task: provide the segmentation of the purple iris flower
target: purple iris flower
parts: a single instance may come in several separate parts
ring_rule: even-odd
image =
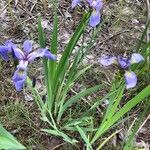
[[[90,26],[94,27],[98,25],[100,22],[101,18],[100,11],[103,5],[103,4],[102,0],[87,0],[87,1],[90,6],[90,8],[91,6],[93,10],[91,15],[90,18],[89,22]],[[74,8],[79,4],[81,0],[73,0],[72,3],[72,8]]]
[[[13,50],[15,57],[19,60],[19,64],[17,65],[17,69],[14,74],[12,78],[14,84],[17,91],[20,91],[23,87],[27,77],[28,64],[32,62],[35,59],[39,57],[45,57],[51,60],[56,60],[56,56],[51,53],[48,49],[42,48],[32,52],[32,45],[31,41],[27,40],[23,43],[23,51],[18,48],[15,46],[14,45]]]
[[[105,55],[102,56],[99,61],[102,65],[107,66],[111,65],[112,64],[117,64],[123,69],[125,69],[125,73],[124,75],[126,83],[126,89],[132,88],[136,86],[137,82],[137,77],[135,73],[133,71],[129,70],[129,68],[132,64],[142,62],[140,61],[144,60],[143,56],[137,53],[134,53],[130,56],[132,57],[123,57],[119,55],[118,57]]]

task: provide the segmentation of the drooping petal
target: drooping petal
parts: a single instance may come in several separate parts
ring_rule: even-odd
[[[13,40],[7,40],[7,42],[6,40],[4,44],[9,47],[8,53],[9,52],[11,52],[14,59],[17,59],[17,57],[16,57],[13,49],[18,47],[16,47],[16,45],[11,41]]]
[[[99,24],[101,19],[100,14],[100,12],[98,11],[93,10],[92,14],[91,14],[89,22],[90,26],[94,27],[98,25]]]
[[[131,64],[138,63],[144,60],[144,57],[141,55],[137,53],[133,53],[131,56],[131,61],[130,59],[131,63]]]
[[[126,57],[118,56],[118,63],[119,63],[121,68],[125,69],[129,67],[130,65],[130,58]]]
[[[0,56],[6,61],[9,59],[8,56],[9,47],[7,46],[0,46]]]
[[[22,51],[18,48],[17,47],[13,47],[12,50],[14,54],[17,59],[22,60],[25,58],[25,54],[22,52],[24,51]]]
[[[57,59],[56,55],[52,54],[49,50],[46,50],[44,54],[45,57],[51,60],[55,61]]]
[[[80,2],[80,0],[72,0],[72,8],[75,8]]]
[[[32,50],[32,42],[29,40],[25,40],[27,41],[24,41],[23,45],[23,49],[26,54],[28,55]]]
[[[126,88],[127,89],[135,87],[137,83],[137,77],[135,73],[131,71],[126,71],[125,74]]]
[[[5,41],[4,45],[5,45],[9,47],[9,51],[7,52],[12,52],[12,48],[17,46],[11,41],[13,40],[8,40],[6,41]]]
[[[18,67],[14,74],[12,78],[14,84],[17,91],[21,91],[25,83],[27,76],[27,71],[22,69]]]
[[[117,62],[116,59],[116,57],[114,56],[103,55],[99,60],[100,64],[105,65],[103,66],[108,66]]]
[[[35,61],[34,60],[35,58],[42,57],[47,57],[47,58],[52,60],[56,60],[56,56],[51,53],[48,49],[41,49],[43,48],[39,49],[38,50],[33,52],[29,54],[27,58],[29,62]]]

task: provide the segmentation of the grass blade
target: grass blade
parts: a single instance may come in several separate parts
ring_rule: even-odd
[[[5,130],[1,124],[0,125],[0,149],[26,149],[23,145],[18,142],[9,132]]]
[[[87,150],[93,150],[93,149],[89,141],[89,140],[86,135],[82,129],[83,128],[81,128],[77,125],[76,127],[82,138],[86,144],[87,148]]]
[[[48,74],[48,72],[47,59],[45,58],[43,58],[44,71],[44,75],[45,83],[47,91],[48,98],[47,103],[48,101],[48,108],[51,112],[52,105],[52,102],[50,101],[54,100],[52,98],[52,91],[50,81]],[[42,26],[41,19],[39,16],[38,22],[38,26],[39,40],[40,45],[43,49],[45,46],[45,36]]]
[[[61,137],[63,137],[64,141],[71,143],[73,145],[75,145],[77,141],[78,140],[72,139],[67,135],[62,132],[61,132],[57,130],[46,129],[42,129],[41,131],[49,133],[49,134]]]
[[[150,108],[150,104],[149,101],[147,106],[141,114],[137,123],[136,122],[134,129],[133,127],[133,131],[130,135],[127,141],[126,142],[125,146],[124,146],[123,150],[132,150],[132,148],[133,148],[131,144],[133,144],[130,142],[132,142],[135,135],[138,130],[145,115],[149,110]]]
[[[53,54],[57,55],[57,50],[58,42],[57,44],[58,40],[58,19],[57,14],[57,10],[55,7],[54,17],[53,30],[52,34],[51,47],[50,49]],[[52,83],[53,79],[55,73],[56,67],[56,61],[48,61],[48,71],[50,76],[50,80]],[[54,6],[57,7],[57,6],[58,5]]]

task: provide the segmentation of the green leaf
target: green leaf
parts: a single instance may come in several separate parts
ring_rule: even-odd
[[[82,138],[86,144],[87,148],[87,150],[93,150],[93,149],[89,141],[89,140],[86,135],[82,129],[83,128],[81,128],[77,125],[76,127]]]
[[[48,107],[49,111],[51,111],[52,105],[52,99],[53,101],[52,96],[52,92],[51,83],[49,77],[48,67],[47,62],[48,60],[45,58],[43,58],[44,73],[45,84],[46,86],[48,96],[48,100],[45,102],[48,102]],[[42,27],[41,19],[39,16],[38,21],[38,27],[39,41],[41,47],[44,48],[45,46],[45,41],[46,43],[45,39],[45,35]]]
[[[77,140],[73,139],[72,139],[67,135],[60,131],[56,130],[46,129],[42,129],[41,131],[49,133],[49,134],[61,137],[63,137],[63,138],[65,141],[70,143],[74,145],[77,143],[75,142],[79,142]]]
[[[123,96],[123,94],[125,87],[124,85],[119,85],[121,86],[117,91],[116,93],[115,93],[111,96],[109,102],[110,100],[110,103],[107,109],[106,114],[102,122],[101,126],[103,126],[106,122],[104,121],[111,119],[109,118],[113,118],[112,117],[116,111],[119,104]],[[112,91],[116,90],[117,89],[113,89]]]
[[[39,17],[38,20],[38,31],[39,37],[38,35],[39,39],[39,43],[42,48],[45,48],[45,43],[46,39],[45,41],[45,35],[43,30],[41,20],[42,22],[41,17]]]
[[[17,149],[15,150],[20,149],[26,149],[23,145],[18,142],[9,132],[5,130],[1,124],[0,125],[0,149]]]
[[[57,44],[58,40],[58,20],[57,13],[57,9],[55,9],[54,16],[53,30],[52,34],[51,47],[50,49],[53,54],[57,55],[57,50],[58,42]],[[54,75],[55,74],[56,66],[56,61],[48,61],[48,66],[49,78],[52,83]]]
[[[46,43],[44,31],[43,30],[41,20],[42,22],[41,17],[39,17],[38,20],[38,33],[39,43],[41,48],[45,48],[45,43]],[[46,82],[45,80],[46,84],[47,82],[47,77],[48,79],[47,74],[48,74],[47,69],[47,59],[45,58],[43,58],[44,71],[45,75],[44,73],[45,77]]]
[[[59,80],[60,84],[63,79],[64,74],[66,71],[67,67],[65,67],[68,63],[70,55],[71,54],[79,39],[84,31],[85,28],[89,17],[89,13],[85,15],[82,21],[77,28],[69,42],[66,47],[61,58],[56,71],[54,79],[55,88],[57,89],[58,83]],[[61,76],[61,81],[60,79]],[[56,89],[55,91],[57,91]]]

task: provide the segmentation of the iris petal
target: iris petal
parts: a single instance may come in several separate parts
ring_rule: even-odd
[[[138,63],[144,60],[143,56],[137,53],[133,53],[131,56],[131,64]]]
[[[17,59],[17,57],[16,57],[13,49],[17,47],[16,46],[12,41],[13,40],[7,40],[6,42],[5,40],[5,45],[9,47],[8,53],[9,52],[11,52],[14,59]]]
[[[27,41],[24,41],[23,45],[23,49],[26,54],[29,54],[32,50],[32,42],[29,40],[25,40]]]
[[[126,71],[125,74],[126,88],[127,89],[135,87],[137,83],[137,77],[135,73],[131,71]]]
[[[100,58],[99,62],[101,62],[99,63],[105,66],[108,66],[112,64],[116,63],[116,57],[114,56],[110,56],[104,55]]]
[[[49,59],[52,60],[56,60],[57,58],[56,59],[56,55],[52,54],[49,50],[46,50],[44,56]]]
[[[100,12],[98,11],[93,10],[93,11],[90,17],[90,21],[89,22],[90,26],[94,27],[99,24],[101,19],[100,14]]]
[[[80,4],[80,0],[72,0],[72,8],[75,8],[78,4],[79,2]]]
[[[8,56],[9,47],[7,46],[0,46],[0,56],[6,61],[9,59]]]
[[[27,59],[28,59],[29,62],[32,62],[35,58],[42,57],[47,57],[47,58],[52,60],[56,60],[56,56],[51,53],[48,49],[38,49],[38,50],[33,52],[29,54]]]
[[[12,48],[17,46],[11,41],[13,40],[7,40],[7,42],[6,40],[4,44],[9,47],[9,52],[12,52]]]
[[[27,74],[26,70],[23,70],[19,68],[18,67],[14,74],[12,78],[14,84],[17,91],[21,91],[23,87],[27,77]]]
[[[13,47],[13,51],[16,58],[20,60],[24,59],[25,58],[25,54],[18,48],[17,47]]]

